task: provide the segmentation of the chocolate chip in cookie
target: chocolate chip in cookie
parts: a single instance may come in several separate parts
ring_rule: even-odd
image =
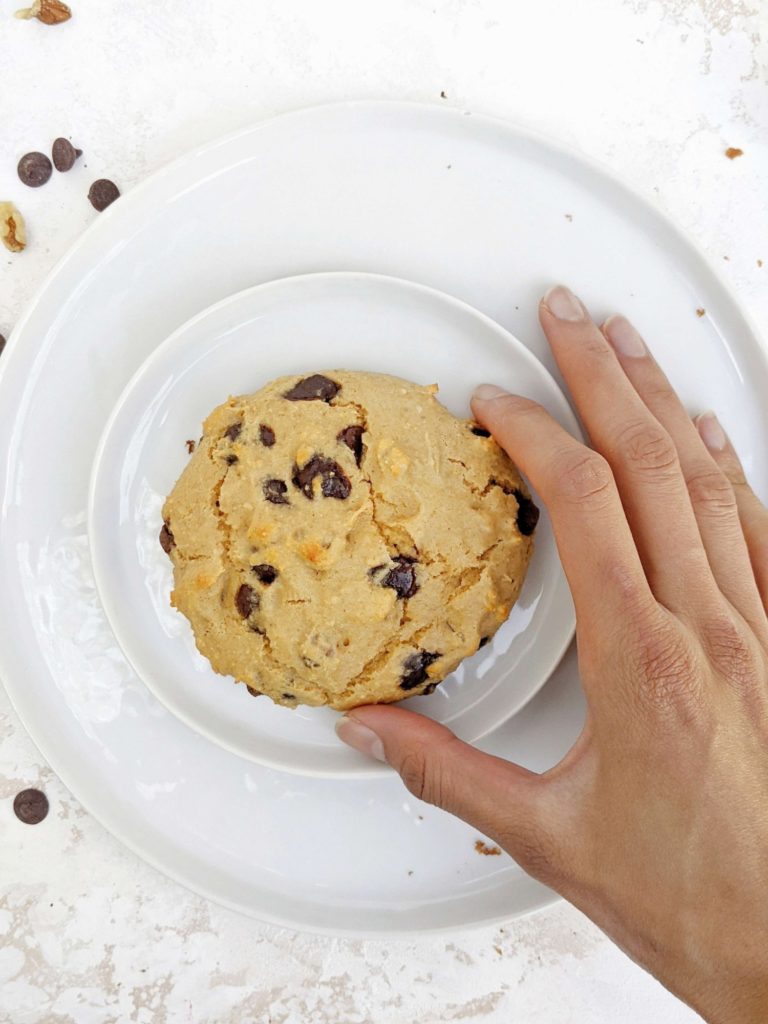
[[[168,521],[164,521],[163,525],[160,531],[159,538],[160,545],[166,554],[170,554],[171,550],[175,547],[175,539]]]
[[[428,680],[427,668],[434,662],[441,657],[441,653],[421,650],[407,657],[403,664],[403,671],[399,685],[402,690],[409,691],[419,686]]]
[[[222,436],[233,442],[238,439],[242,431],[242,422],[236,422],[227,427]]]
[[[246,687],[249,694],[254,697],[263,696],[263,692],[251,686],[246,684]]]
[[[482,649],[482,648],[488,644],[490,640],[490,636],[485,636],[480,639],[478,646],[478,650]]]
[[[484,428],[483,428],[478,425],[472,425],[470,429],[473,434],[480,437],[487,438],[491,436],[490,432]]]
[[[259,431],[260,442],[266,447],[272,447],[275,443],[276,437],[274,430],[269,426],[265,424],[260,424]]]
[[[267,585],[271,585],[277,578],[279,574],[278,570],[274,566],[267,564],[260,564],[252,566],[251,570],[261,582]]]
[[[400,555],[394,559],[395,565],[387,573],[380,582],[380,586],[389,587],[397,593],[398,598],[405,599],[413,597],[419,588],[416,575],[415,559]]]
[[[314,374],[299,381],[288,391],[283,395],[287,400],[294,401],[320,400],[329,403],[342,388],[339,384],[320,374]]]
[[[237,591],[235,598],[235,606],[242,617],[247,619],[254,612],[260,607],[260,598],[258,593],[247,584],[242,584]]]
[[[239,457],[233,454],[229,454],[225,456],[225,461],[228,466],[236,465],[239,461]]]
[[[292,482],[308,499],[313,500],[314,496],[313,482],[318,476],[321,480],[321,492],[324,497],[334,498],[342,500],[348,498],[351,491],[351,483],[341,467],[336,462],[321,455],[315,455],[301,468],[295,465],[293,471]]]
[[[291,504],[287,495],[288,488],[285,482],[279,479],[272,478],[265,481],[263,487],[263,492],[266,500],[275,504]]]
[[[337,435],[337,439],[348,447],[354,454],[355,460],[358,467],[361,465],[362,459],[365,449],[362,439],[364,431],[364,427],[357,425],[352,425],[345,428]]]
[[[513,492],[518,504],[517,519],[517,524],[521,534],[525,536],[529,536],[533,534],[539,520],[540,512],[538,508],[531,499],[518,489],[514,489]]]

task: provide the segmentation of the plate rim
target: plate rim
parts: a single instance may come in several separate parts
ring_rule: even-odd
[[[722,294],[749,332],[748,349],[768,374],[768,351],[765,334],[712,257],[703,252],[691,232],[655,203],[654,199],[604,162],[551,135],[500,117],[422,102],[389,100],[361,99],[304,105],[271,115],[223,136],[217,135],[162,164],[125,193],[120,208],[134,196],[141,198],[144,192],[203,154],[267,127],[275,121],[303,118],[316,112],[367,108],[372,114],[383,111],[423,114],[460,124],[467,113],[472,120],[495,128],[509,140],[531,140],[548,152],[580,165],[613,184],[621,193],[643,209],[673,237],[683,244],[689,257]],[[185,889],[246,916],[278,926],[346,938],[369,935],[364,929],[328,930],[232,903],[224,894],[212,894],[204,884],[193,885],[176,874],[173,864],[146,850],[111,816],[94,810],[89,796],[83,799],[69,781],[71,774],[57,754],[44,751],[24,711],[23,686],[8,685],[11,678],[19,677],[9,645],[0,642],[0,673],[10,704],[43,759],[92,817],[124,846]],[[16,363],[19,337],[47,291],[86,246],[109,230],[116,209],[108,209],[89,225],[45,275],[13,327],[0,366],[0,394]],[[412,938],[439,933],[457,933],[525,916],[561,900],[551,891],[543,891],[541,900],[534,901],[529,910],[498,915],[452,926],[394,929],[374,933],[372,938]],[[6,469],[0,469],[3,484],[8,483]]]
[[[301,769],[284,760],[250,756],[216,736],[197,722],[174,702],[169,702],[139,668],[133,647],[124,646],[115,622],[118,617],[112,601],[106,598],[111,588],[102,585],[107,575],[100,544],[94,534],[100,471],[116,423],[135,390],[152,366],[178,347],[185,335],[202,321],[261,292],[269,293],[329,281],[341,284],[358,282],[375,284],[423,297],[432,302],[455,310],[483,324],[541,375],[562,402],[572,436],[583,442],[584,435],[567,397],[549,370],[521,340],[491,317],[467,302],[440,289],[393,275],[363,271],[336,270],[302,273],[271,279],[237,291],[195,313],[163,339],[133,373],[121,392],[104,425],[92,460],[87,492],[86,525],[90,557],[98,595],[110,628],[121,651],[137,676],[155,698],[172,714],[200,736],[248,762],[291,774],[314,778],[345,779],[381,778],[397,774],[391,766],[373,761],[356,767]],[[476,734],[465,742],[478,743],[522,710],[540,691],[551,677],[573,641],[576,628],[575,609],[570,601],[562,639],[546,651],[546,667],[538,683],[488,728]],[[553,592],[563,585],[568,592],[567,579],[560,563],[559,580],[553,580]]]

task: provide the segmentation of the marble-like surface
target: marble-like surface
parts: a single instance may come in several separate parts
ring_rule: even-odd
[[[0,249],[0,333],[6,334],[52,265],[96,215],[84,198],[89,181],[112,176],[124,190],[192,145],[287,109],[343,98],[401,98],[450,104],[507,118],[550,133],[600,158],[674,215],[716,264],[759,324],[768,323],[768,24],[760,0],[536,0],[324,0],[272,0],[214,4],[200,0],[70,0],[76,17],[57,29],[10,18],[21,0],[0,0],[0,197],[22,201],[30,232],[29,249],[17,258]],[[697,1019],[622,955],[581,915],[566,905],[502,928],[401,943],[354,942],[296,935],[241,918],[184,891],[127,852],[87,815],[46,767],[0,690],[0,1024],[104,1024],[117,1021],[237,1024],[405,1024],[455,1021],[595,1024],[610,1021],[680,1024]],[[14,166],[21,153],[47,145],[58,134],[70,135],[87,153],[76,170],[34,193],[17,183]],[[24,826],[12,815],[13,796],[30,785],[46,789],[52,812],[40,826]],[[728,145],[745,150],[737,161],[723,156]]]

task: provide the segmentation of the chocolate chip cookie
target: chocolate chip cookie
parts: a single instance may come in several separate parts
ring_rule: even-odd
[[[190,620],[199,649],[216,671],[283,705],[328,705],[339,710],[427,693],[492,636],[507,617],[520,591],[531,554],[538,512],[514,465],[482,427],[453,417],[436,399],[437,389],[378,374],[332,371],[276,380],[252,395],[233,398],[210,414],[204,425],[204,435],[164,506],[160,543],[174,564],[173,605]]]

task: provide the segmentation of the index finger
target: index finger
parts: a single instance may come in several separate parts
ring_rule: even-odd
[[[537,403],[523,397],[512,395],[493,385],[482,385],[475,393],[472,404],[473,414],[491,433],[530,480],[546,505],[551,519],[557,545],[579,618],[583,622],[600,622],[603,629],[622,607],[655,604],[622,505],[611,469],[604,457],[575,440]]]

